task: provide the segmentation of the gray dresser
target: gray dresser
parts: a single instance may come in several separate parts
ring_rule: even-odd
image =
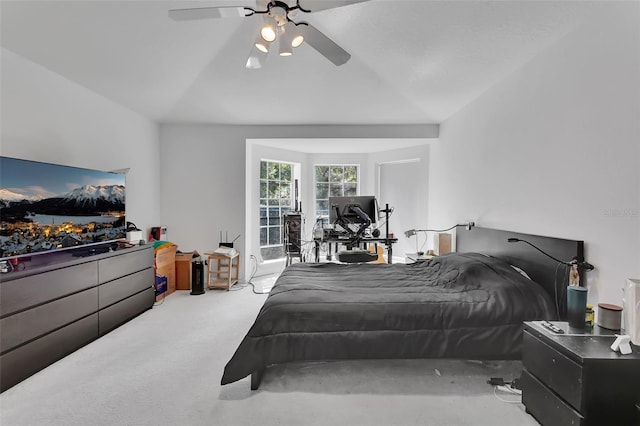
[[[52,255],[57,258],[49,263],[40,264],[22,271],[0,275],[0,391],[3,391],[120,325],[153,306],[155,295],[154,287],[153,248],[149,245],[80,256],[70,253]]]

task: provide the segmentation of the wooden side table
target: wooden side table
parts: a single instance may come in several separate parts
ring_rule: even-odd
[[[240,253],[236,252],[232,254],[228,254],[211,252],[212,253],[205,253],[208,257],[208,289],[223,289],[230,290],[231,287],[238,282],[239,275]]]

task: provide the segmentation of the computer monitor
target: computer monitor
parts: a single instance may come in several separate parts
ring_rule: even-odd
[[[369,218],[371,223],[375,223],[377,218],[377,206],[375,196],[342,196],[340,197],[329,197],[329,218],[331,224],[335,224],[341,216],[349,222],[352,223],[363,223],[365,222],[351,207],[358,206]]]

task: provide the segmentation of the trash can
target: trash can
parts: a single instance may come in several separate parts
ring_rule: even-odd
[[[190,295],[200,295],[205,293],[204,286],[204,262],[198,258],[195,258],[192,262],[192,273],[191,290]]]

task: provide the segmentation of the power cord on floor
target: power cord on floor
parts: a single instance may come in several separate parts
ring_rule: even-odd
[[[519,386],[520,379],[516,378],[511,381],[504,381],[504,379],[499,377],[492,377],[486,382],[494,387],[494,396],[502,402],[509,403],[521,403],[521,398],[522,392]],[[502,397],[498,393],[498,391],[511,395],[517,395],[520,397],[517,399],[506,399]]]
[[[521,391],[505,386],[494,386],[494,395],[499,401],[507,403],[521,403]],[[498,395],[498,390],[512,395],[518,395],[518,399],[506,399]]]
[[[256,256],[254,255],[250,255],[250,259],[252,262],[252,271],[250,276],[246,283],[242,288],[246,287],[247,285],[251,285],[253,293],[255,294],[264,295],[262,294],[267,294],[269,292],[260,292],[256,291],[256,289],[255,285],[252,281],[252,280],[257,272],[258,268],[258,261]]]

